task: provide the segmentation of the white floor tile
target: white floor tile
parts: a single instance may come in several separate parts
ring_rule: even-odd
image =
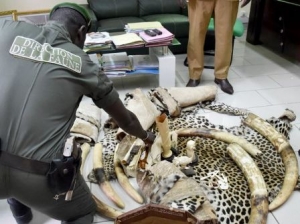
[[[277,220],[280,224],[299,224],[300,216],[299,207],[300,203],[299,202],[300,192],[298,191],[296,192],[295,190],[292,195],[288,200],[288,201],[284,203],[281,207],[274,211],[273,212],[274,215]]]
[[[287,106],[288,105],[283,104],[281,105],[272,105],[260,107],[256,107],[250,108],[250,111],[260,117],[264,119],[267,119],[273,117],[277,117],[281,116],[284,112],[286,108],[292,109]]]
[[[277,82],[280,86],[285,87],[291,87],[300,86],[300,76],[298,75],[293,74],[291,73],[287,73],[289,74],[273,75],[269,75],[270,78]]]
[[[251,65],[251,63],[244,59],[246,58],[242,57],[236,57],[238,56],[234,57],[233,58],[231,66],[240,66]]]
[[[262,97],[255,91],[239,92],[234,93],[233,95],[230,95],[223,93],[222,94],[220,89],[220,95],[219,93],[216,100],[235,107],[244,108],[248,109],[249,108],[262,106],[266,106],[270,105],[270,103]]]
[[[272,213],[269,213],[268,216],[267,220],[267,224],[279,224]]]
[[[261,65],[256,65],[238,66],[233,66],[232,69],[235,72],[240,76],[243,77],[262,76],[267,75],[279,75],[289,73],[289,70],[286,69],[278,65],[274,64],[265,64]]]
[[[294,126],[291,131],[290,136],[290,140],[289,142],[293,149],[296,151],[300,150],[300,137],[299,139],[300,134],[300,130],[296,127]]]
[[[258,93],[263,97],[269,102],[272,104],[280,104],[295,103],[299,102],[300,91],[300,87],[292,87],[288,88],[282,88],[272,89],[262,90],[258,90]]]
[[[233,87],[235,91],[235,92],[242,91],[246,91],[257,90],[273,88],[277,88],[281,87],[279,84],[272,79],[267,76],[256,76],[258,77],[240,78],[230,78],[230,80],[229,80]]]
[[[215,78],[214,74],[214,70],[212,69],[204,69],[203,72],[201,79],[202,80],[214,80]],[[228,74],[228,79],[231,80],[231,78],[238,78],[240,77],[235,71],[230,68]]]
[[[234,50],[241,49],[245,49],[246,48],[245,43],[245,41],[243,41],[236,39],[234,45]]]

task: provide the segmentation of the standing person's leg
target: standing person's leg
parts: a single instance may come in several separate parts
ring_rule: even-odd
[[[215,82],[220,85],[221,89],[225,92],[231,94],[233,93],[233,89],[227,79],[231,59],[232,47],[233,27],[235,23],[237,15],[239,2],[238,0],[234,1],[222,0],[216,0],[215,11],[215,34],[216,38],[215,61]]]
[[[65,201],[65,196],[63,195],[56,197],[47,184],[47,176],[31,174],[12,169],[11,170],[11,185],[13,197],[20,201],[22,203],[49,216],[50,217],[62,221],[66,224],[88,224],[93,222],[93,217],[96,211],[96,206],[88,187],[81,175],[78,175],[77,180],[71,201]]]
[[[187,53],[188,57],[189,73],[189,77],[190,79],[187,85],[193,87],[199,85],[202,73],[204,66],[204,53],[203,49],[208,25],[214,8],[215,0],[208,1],[194,0],[190,0],[188,3],[189,25],[189,39]]]

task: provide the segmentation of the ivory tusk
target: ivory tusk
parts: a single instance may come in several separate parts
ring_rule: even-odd
[[[119,145],[117,145],[115,152],[114,158],[114,162],[115,172],[119,183],[122,187],[128,194],[129,196],[137,202],[141,204],[145,201],[144,200],[143,198],[136,190],[131,184],[128,179],[128,178],[125,174],[119,160],[117,158],[116,154]]]
[[[245,139],[226,132],[215,130],[204,128],[188,128],[184,129],[181,129],[176,131],[178,135],[178,137],[199,136],[216,139],[217,140],[223,141],[229,144],[234,142],[240,145],[246,151],[251,155],[254,156],[261,154],[261,151],[254,145],[250,143],[246,140]]]
[[[108,197],[111,200],[115,203],[118,207],[123,208],[125,207],[125,204],[112,187],[109,181],[106,179],[103,167],[102,160],[102,148],[103,148],[101,143],[96,143],[95,147],[94,148],[93,167],[93,168],[95,175],[95,176],[100,187],[103,191]]]
[[[82,155],[81,154],[82,160],[82,161],[80,169],[80,172],[83,176],[83,170],[84,166],[87,156],[90,151],[90,144],[86,143],[85,143],[81,145]]]
[[[233,143],[227,146],[227,151],[229,155],[235,162],[243,172],[247,180],[250,189],[251,195],[251,211],[250,218],[248,224],[258,224],[256,223],[264,224],[267,222],[268,210],[268,194],[266,185],[261,173],[259,169],[256,165],[252,158],[248,155],[242,147],[235,143]]]
[[[123,214],[125,214],[124,213],[118,210],[117,210],[101,201],[94,195],[92,195],[92,197],[96,204],[96,211],[101,215],[103,215],[110,218],[115,219],[119,216]]]
[[[255,130],[268,139],[274,146],[279,153],[289,145],[289,144],[286,139],[285,136],[280,133],[270,124],[256,115],[252,113],[249,113],[247,117],[243,120],[243,123]]]
[[[285,176],[282,187],[276,198],[271,202],[269,206],[269,210],[272,211],[277,208],[281,206],[290,196],[294,190],[298,180],[298,165],[296,156],[294,151],[287,140],[282,134],[278,133],[274,127],[256,115],[251,113],[249,113],[247,117],[242,121],[247,125],[258,132],[269,140],[274,146],[280,154],[281,157],[285,166]]]
[[[173,154],[171,150],[171,141],[169,128],[168,123],[168,119],[165,113],[161,115],[156,117],[156,124],[162,140],[162,157],[164,158],[168,158],[172,156]]]

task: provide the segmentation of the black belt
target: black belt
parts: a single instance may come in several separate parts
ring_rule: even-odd
[[[9,153],[4,151],[0,151],[0,164],[13,168],[26,172],[41,175],[46,175],[48,172],[50,168],[50,163],[40,161],[36,160],[33,160],[18,156]]]

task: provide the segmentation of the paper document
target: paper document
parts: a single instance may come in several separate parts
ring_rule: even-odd
[[[160,22],[156,21],[152,22],[144,22],[132,23],[128,23],[126,26],[127,29],[130,30],[143,30],[148,29],[161,28],[162,26],[162,24]]]
[[[112,36],[113,43],[115,44],[116,48],[128,46],[135,46],[144,45],[144,43],[143,39],[136,34],[134,33],[128,33],[120,35]]]

